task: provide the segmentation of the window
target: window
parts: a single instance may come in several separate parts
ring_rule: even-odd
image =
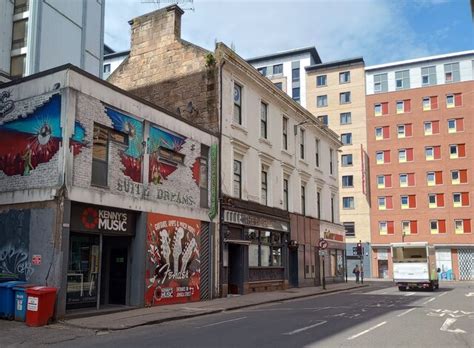
[[[410,81],[409,70],[402,70],[404,71],[399,71],[395,72],[396,88],[396,90],[398,90],[410,88]]]
[[[351,102],[351,92],[344,92],[340,93],[340,104],[347,104]]]
[[[354,209],[354,197],[343,197],[343,209]]]
[[[386,174],[384,175],[378,175],[377,178],[377,187],[380,188],[387,188],[392,187],[392,185],[391,174]]]
[[[14,14],[16,14],[28,11],[29,7],[29,0],[15,0],[14,5]]]
[[[19,49],[26,47],[27,43],[28,19],[24,19],[26,20],[15,21],[13,24],[12,39],[12,44],[11,48],[12,50]]]
[[[461,93],[457,93],[455,94],[450,94],[446,95],[446,107],[449,108],[459,107],[462,106],[462,95]]]
[[[352,166],[353,164],[353,158],[352,154],[343,154],[345,155],[341,155],[341,164],[343,167]]]
[[[289,178],[286,176],[283,180],[283,205],[284,210],[288,210],[289,208]]]
[[[452,63],[448,64],[444,64],[445,79],[445,83],[459,82],[460,80],[460,74],[459,63]]]
[[[333,161],[334,154],[334,150],[332,149],[330,149],[329,154],[329,164],[330,174],[332,175],[334,171],[334,159]]]
[[[104,64],[103,68],[103,72],[106,73],[110,73],[111,69],[111,64]]]
[[[430,220],[430,228],[431,234],[446,233],[446,221],[444,220]]]
[[[257,69],[259,73],[263,75],[264,76],[268,75],[267,74],[267,67],[262,67]]]
[[[275,75],[282,74],[283,72],[283,64],[276,64],[278,65],[273,65],[273,75]]]
[[[412,162],[413,160],[413,149],[411,148],[407,148],[409,149],[399,149],[398,153],[399,157],[399,163]]]
[[[416,196],[414,195],[402,195],[400,199],[401,205],[401,209],[411,209],[416,208]]]
[[[283,236],[281,232],[264,230],[260,230],[249,228],[246,231],[246,239],[250,241],[249,250],[249,267],[282,267],[282,262]]]
[[[412,124],[403,124],[401,125],[397,125],[397,137],[400,138],[411,137],[412,135]]]
[[[393,208],[392,197],[390,196],[381,196],[379,197],[378,198],[378,210],[394,209]]]
[[[274,84],[276,88],[281,89],[279,90],[283,90],[283,86],[282,82],[275,82]]]
[[[428,135],[439,134],[439,121],[437,120],[435,121],[428,121],[424,122],[424,135]]]
[[[267,126],[268,110],[268,106],[266,103],[262,102],[261,103],[261,137],[265,139],[267,139]]]
[[[317,107],[326,107],[328,104],[327,95],[320,95],[322,96],[317,96]]]
[[[437,82],[436,77],[436,68],[435,66],[432,66],[428,67],[423,67],[421,68],[422,82],[422,86],[436,85]]]
[[[209,194],[209,174],[208,176],[209,170],[208,162],[209,154],[209,147],[201,143],[200,171],[199,181],[200,193],[200,206],[204,208],[208,208],[209,206],[208,198]]]
[[[242,122],[242,88],[239,84],[234,84],[234,114],[233,121],[241,126]]]
[[[26,55],[18,55],[20,56],[15,56],[11,57],[10,75],[12,78],[21,77],[23,76],[25,72],[26,60]]]
[[[433,146],[425,147],[425,159],[428,161],[441,159],[441,148],[438,144],[438,146]]]
[[[411,100],[408,99],[406,100],[397,101],[396,104],[396,112],[397,114],[401,114],[406,113],[411,111]]]
[[[339,73],[339,82],[340,84],[349,83],[350,81],[350,72],[348,71],[344,72]]]
[[[379,221],[379,234],[381,235],[394,234],[394,222],[392,221]]]
[[[320,163],[319,161],[320,145],[320,140],[316,138],[315,141],[315,159],[316,167],[319,167]]]
[[[353,175],[346,175],[342,176],[342,187],[344,188],[353,187]]]
[[[442,171],[429,171],[431,172],[427,172],[427,185],[430,186],[440,185],[443,184],[442,175]]]
[[[402,234],[404,235],[417,234],[417,221],[415,220],[411,220],[413,221],[402,221]]]
[[[296,101],[299,101],[300,99],[300,87],[294,87],[292,90],[292,99]]]
[[[242,196],[242,162],[237,160],[234,160],[233,171],[233,189],[234,197],[241,198]]]
[[[456,207],[465,207],[469,206],[469,192],[463,192],[461,193],[453,193],[453,206]]]
[[[374,91],[375,93],[386,92],[388,91],[388,86],[387,73],[382,73],[384,74],[378,74],[374,75]]]
[[[341,142],[345,145],[351,145],[352,143],[352,133],[342,133],[341,136]]]
[[[267,180],[268,180],[267,170],[268,170],[266,167],[262,166],[261,175],[261,200],[262,204],[267,205],[268,205],[268,184]]]
[[[333,195],[331,195],[331,222],[334,223],[335,221],[335,208],[334,204],[335,200],[335,196]]]
[[[316,77],[316,84],[318,87],[322,86],[326,86],[327,84],[327,75],[320,75]]]
[[[375,136],[376,140],[388,139],[390,134],[389,130],[389,126],[385,126],[383,127],[376,127],[375,130]]]
[[[455,221],[454,219],[455,231],[456,234],[471,233],[471,220],[469,219],[456,219]]]
[[[438,97],[436,96],[432,96],[430,97],[424,97],[423,100],[423,111],[425,111],[434,110],[438,108]]]
[[[288,118],[284,116],[283,115],[282,122],[282,130],[283,144],[283,148],[284,150],[288,150]]]
[[[301,188],[301,214],[304,215],[306,214],[306,200],[305,189],[305,185],[306,184],[302,183]]]
[[[376,163],[379,164],[390,163],[390,150],[384,150],[382,151],[377,151],[376,154]]]
[[[300,157],[301,159],[305,159],[305,130],[301,128],[300,131]]]
[[[450,146],[449,144],[450,152],[450,158],[452,159],[461,158],[466,156],[465,148],[465,144],[451,144]]]
[[[292,81],[299,81],[300,79],[300,69],[299,67],[297,68],[293,68],[292,71]]]
[[[340,113],[340,124],[343,125],[347,125],[352,123],[351,116],[351,112]]]
[[[400,187],[408,187],[408,174],[401,174],[400,173],[399,178]]]
[[[353,222],[344,222],[343,225],[345,229],[345,236],[348,237],[354,237],[355,235],[355,223]]]
[[[101,186],[106,187],[108,183],[108,163],[109,131],[107,128],[94,124],[93,144],[92,159],[92,171],[91,184],[95,186]]]
[[[320,219],[321,219],[321,191],[319,190],[317,190],[317,198],[316,196],[317,202],[316,202],[317,204],[317,218]]]
[[[444,207],[444,194],[442,193],[431,193],[428,195],[429,207],[430,208]]]
[[[323,125],[328,126],[328,115],[321,115],[317,117],[318,119]]]
[[[455,185],[467,183],[467,170],[465,169],[461,170],[455,170],[451,171],[451,183]]]
[[[376,116],[380,116],[388,114],[388,102],[382,102],[384,103],[380,103],[374,104],[374,115]]]

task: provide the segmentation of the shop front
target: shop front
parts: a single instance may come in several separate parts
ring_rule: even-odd
[[[222,290],[222,295],[233,294],[244,294],[254,292],[278,290],[288,288],[288,257],[289,221],[278,217],[246,212],[236,210],[227,209],[223,210],[223,223],[222,231],[223,235]]]
[[[331,282],[341,282],[345,280],[346,268],[346,246],[345,246],[343,230],[334,224],[330,224],[325,222],[321,222],[321,236],[327,243],[327,247],[320,256],[320,264],[323,268],[321,258],[324,257],[324,272],[326,283]],[[322,268],[321,273],[322,275]]]
[[[71,216],[67,278],[66,310],[90,307],[100,308],[104,306],[115,305],[127,305],[129,302],[128,298],[130,282],[130,259],[129,254],[132,241],[135,234],[135,224],[136,218],[135,213],[129,211],[106,207],[73,203],[71,209]]]

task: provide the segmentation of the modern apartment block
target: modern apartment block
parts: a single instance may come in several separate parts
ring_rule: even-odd
[[[474,237],[472,233],[474,216],[473,202],[474,198],[474,135],[473,126],[474,104],[473,100],[474,84],[474,50],[366,67],[368,151],[370,160],[371,186],[371,221],[373,260],[372,275],[376,277],[392,277],[392,259],[390,253],[390,242],[427,242],[435,246],[437,265],[441,270],[441,278],[451,280],[474,280]]]
[[[294,100],[300,103],[303,107],[307,107],[306,92],[307,84],[306,80],[305,67],[312,65],[322,63],[315,46],[279,52],[273,54],[251,58],[246,61],[254,66],[260,73],[268,78],[280,89],[287,93]]]
[[[357,244],[360,240],[364,245],[364,269],[368,271],[371,267],[370,246],[370,201],[367,150],[366,110],[365,97],[365,80],[364,61],[361,57],[312,65],[305,68],[306,74],[306,108],[325,125],[338,134],[343,144],[339,151],[340,213],[341,222],[345,227],[347,256],[354,255]],[[348,260],[348,270],[353,269],[358,260]],[[315,139],[317,147],[320,139]]]
[[[1,0],[0,5],[0,70],[14,78],[30,75],[54,67],[68,63],[71,63],[97,76],[101,76],[102,68],[104,21],[105,0],[83,0],[65,1],[43,0]]]

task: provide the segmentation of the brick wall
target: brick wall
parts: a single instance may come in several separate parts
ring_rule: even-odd
[[[176,6],[171,6],[134,19],[131,23],[131,49],[129,57],[116,69],[108,79],[111,83],[172,112],[179,115],[188,120],[213,131],[217,131],[217,70],[214,65],[206,65],[206,57],[210,52],[181,39],[181,16],[183,12]]]

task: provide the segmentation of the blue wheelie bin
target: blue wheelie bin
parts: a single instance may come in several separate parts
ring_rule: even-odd
[[[13,288],[19,285],[27,283],[24,281],[10,281],[8,282],[0,283],[0,317],[5,319],[12,320],[14,319],[15,300]]]
[[[25,322],[26,320],[27,297],[26,289],[36,286],[37,285],[31,284],[22,284],[13,288],[14,292],[15,303],[14,304],[15,307],[14,312],[14,319],[17,321]]]

